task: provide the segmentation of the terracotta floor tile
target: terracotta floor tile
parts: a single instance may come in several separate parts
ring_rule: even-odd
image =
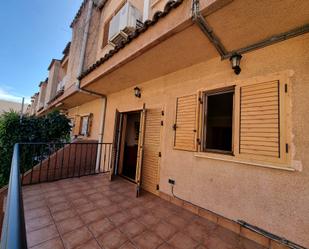
[[[25,210],[28,211],[26,210],[36,209],[42,207],[46,207],[47,205],[44,199],[40,199],[42,200],[38,200],[28,203],[29,204],[24,204],[24,210]]]
[[[55,213],[60,211],[64,211],[70,209],[71,207],[69,202],[61,202],[63,203],[59,203],[54,205],[49,205],[49,210],[50,208],[51,213]]]
[[[116,213],[119,212],[121,212],[122,211],[119,205],[113,204],[115,205],[112,205],[107,208],[102,209],[102,213],[103,212],[105,216],[111,216]]]
[[[184,233],[185,233],[192,238],[197,241],[201,243],[205,242],[209,236],[208,229],[207,231],[206,227],[196,222],[193,222],[187,226],[186,227],[184,231]]]
[[[47,215],[32,219],[26,222],[26,228],[27,232],[29,232],[42,228],[51,224],[53,224],[53,220],[50,214]]]
[[[160,221],[160,219],[153,215],[148,213],[147,213],[143,215],[141,215],[141,217],[137,220],[149,228],[151,228]]]
[[[64,234],[70,232],[83,226],[84,225],[82,221],[79,217],[71,217],[73,218],[66,219],[61,221],[56,224],[58,228],[60,234]]]
[[[101,210],[97,209],[90,211],[85,213],[80,216],[83,221],[85,224],[89,224],[90,223],[98,220],[104,217],[105,216]]]
[[[131,216],[124,212],[118,212],[108,218],[116,225],[114,226],[118,226],[130,220],[131,218]]]
[[[131,220],[123,224],[118,228],[129,237],[132,238],[141,234],[145,231],[146,227],[142,224],[136,220]]]
[[[109,206],[113,204],[110,200],[104,197],[103,198],[95,201],[94,202],[95,205],[100,208],[103,207],[105,207]]]
[[[114,229],[115,227],[111,221],[109,219],[105,218],[100,220],[99,220],[92,223],[88,225],[89,230],[92,232],[95,237],[98,237],[104,233],[105,233]]]
[[[77,213],[81,215],[82,214],[96,209],[97,207],[91,202],[87,202],[89,203],[76,207],[74,207]]]
[[[198,246],[199,243],[187,235],[181,232],[177,232],[168,242],[168,243],[175,247],[179,249],[193,249]],[[219,246],[217,249],[221,249]]]
[[[72,201],[71,202],[73,207],[75,207],[75,208],[89,203],[89,200],[84,197],[82,198],[76,199]]]
[[[177,215],[173,215],[169,217],[165,220],[172,225],[173,225],[178,229],[182,229],[189,223],[186,220],[181,217]]]
[[[167,240],[171,238],[177,231],[177,229],[172,225],[164,221],[160,221],[159,223],[153,226],[152,230],[159,236],[164,240]]]
[[[154,233],[149,231],[146,231],[138,236],[136,236],[133,240],[134,244],[140,249],[152,249],[156,248],[163,243],[163,240],[158,236]]]
[[[176,248],[167,243],[164,243],[157,248],[159,249],[174,249]]]
[[[120,247],[129,239],[117,228],[105,233],[98,238],[98,240],[101,246],[105,249],[115,249]]]
[[[67,219],[71,218],[76,216],[76,211],[75,211],[72,209],[68,209],[68,210],[56,212],[57,213],[52,214],[54,220],[57,222]]]
[[[25,212],[25,217],[26,221],[36,218],[43,217],[41,216],[49,215],[50,213],[49,209],[46,207],[41,207],[39,208],[34,209],[26,211]]]
[[[64,244],[66,249],[71,249],[81,245],[84,244],[92,239],[93,239],[93,237],[87,228],[88,227],[84,227],[77,229],[66,234],[63,237]]]
[[[96,201],[99,200],[104,199],[103,195],[100,193],[95,193],[90,195],[89,194],[88,199],[92,201]]]
[[[54,205],[62,202],[66,202],[67,201],[66,198],[65,198],[62,196],[55,196],[57,197],[52,197],[47,199],[48,204],[50,205]]]
[[[205,243],[206,248],[209,249],[219,249],[217,248],[224,249],[239,249],[241,248],[239,244],[240,243],[230,242],[232,241],[227,242],[222,239],[224,238],[220,238],[216,236],[210,236]]]
[[[42,243],[36,246],[30,248],[33,249],[64,249],[64,247],[61,239],[59,238],[61,237],[57,237],[57,238],[52,239],[48,241]]]
[[[148,210],[144,208],[137,206],[136,206],[132,208],[127,211],[134,217],[138,217],[137,218],[148,213]]]
[[[131,242],[127,242],[121,246],[120,249],[136,249],[136,248]]]
[[[77,249],[102,249],[101,247],[96,240],[92,239],[94,240],[91,240],[87,242],[86,243],[81,245],[76,248]]]
[[[27,233],[27,237],[28,247],[31,247],[51,239],[55,238],[59,236],[59,234],[57,230],[55,225],[51,225],[38,230],[37,230]]]

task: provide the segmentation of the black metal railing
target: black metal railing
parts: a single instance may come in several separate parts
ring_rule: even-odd
[[[48,182],[63,179],[90,175],[109,172],[111,166],[112,144],[108,143],[84,142],[79,142],[77,143],[24,143],[20,144],[21,148],[20,149],[21,161],[22,185],[27,185],[37,183]]]
[[[101,173],[109,172],[112,160],[112,144],[108,143],[84,142],[78,143],[21,143],[14,146],[7,199],[5,214],[2,229],[0,249],[27,249],[26,232],[23,206],[22,191],[22,185],[26,185],[46,182],[75,177],[79,177]]]
[[[20,144],[15,144],[12,160],[8,192],[6,207],[5,211],[5,215],[2,228],[1,242],[0,249],[8,249],[12,248],[17,249],[27,249],[26,232],[23,205],[21,185],[20,170]]]

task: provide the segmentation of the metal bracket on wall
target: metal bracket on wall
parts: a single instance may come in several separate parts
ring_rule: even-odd
[[[309,32],[309,23],[302,26],[289,31],[272,36],[258,42],[248,45],[248,46],[231,51],[227,51],[227,50],[223,44],[217,36],[211,26],[207,22],[205,18],[200,11],[200,5],[199,0],[193,0],[192,13],[192,19],[200,28],[203,33],[207,36],[209,40],[214,46],[220,55],[222,60],[231,58],[232,54],[242,54],[258,49],[271,45],[275,43],[283,41]]]

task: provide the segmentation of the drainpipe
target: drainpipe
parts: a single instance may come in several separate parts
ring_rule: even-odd
[[[80,85],[80,81],[79,78],[76,84],[77,90],[78,91],[87,94],[100,97],[102,99],[101,116],[99,139],[98,142],[99,142],[97,150],[96,167],[96,173],[99,173],[100,169],[101,154],[103,138],[105,121],[106,113],[106,107],[107,99],[105,95],[94,92],[89,90],[83,89],[81,89]],[[87,44],[90,26],[90,23],[93,9],[94,5],[94,1],[93,0],[89,0],[88,7],[88,9],[86,19],[86,24],[84,32],[83,37],[80,55],[80,61],[77,75],[81,75],[81,74],[83,70],[86,53]]]

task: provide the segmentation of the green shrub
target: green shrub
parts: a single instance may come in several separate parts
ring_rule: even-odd
[[[13,111],[4,113],[0,117],[0,187],[8,183],[9,176],[10,172],[11,162],[14,144],[19,142],[23,143],[32,142],[42,142],[46,143],[53,142],[67,142],[70,136],[69,135],[71,130],[70,121],[67,117],[59,113],[59,111],[54,111],[42,117],[30,116],[25,116],[20,120],[19,114]],[[33,159],[22,154],[21,158],[26,158],[25,162]],[[26,154],[31,155],[29,151],[25,151]]]

